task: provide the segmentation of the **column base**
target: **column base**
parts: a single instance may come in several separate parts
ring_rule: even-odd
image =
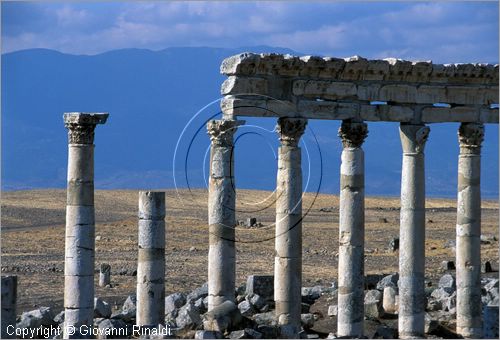
[[[472,338],[477,339],[482,338],[483,334],[483,329],[481,328],[457,327],[456,330],[458,334],[465,338]]]

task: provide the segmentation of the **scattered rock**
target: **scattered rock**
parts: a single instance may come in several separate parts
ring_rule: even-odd
[[[195,339],[219,339],[223,338],[223,334],[219,332],[210,331],[202,330],[198,330],[195,334]]]
[[[321,286],[315,286],[313,287],[302,287],[301,292],[302,298],[302,302],[304,302],[310,304],[314,303],[314,301],[318,299],[322,295],[323,289]]]
[[[376,288],[377,290],[382,291],[383,291],[385,287],[389,286],[397,288],[398,285],[399,275],[398,273],[393,273],[395,274],[391,274],[384,277],[377,283]]]
[[[237,329],[242,321],[242,316],[237,306],[231,301],[226,301],[221,304],[215,307],[207,313],[203,315],[203,323],[204,329],[209,330],[223,332],[229,331],[233,329]]]
[[[41,307],[37,309],[27,312],[23,312],[21,316],[20,321],[16,326],[18,328],[36,328],[42,326],[51,326],[55,324],[54,319],[54,314],[50,307]]]
[[[123,331],[121,333],[118,331],[111,331],[114,329],[121,330],[125,330],[127,328],[127,324],[123,320],[119,319],[104,319],[97,325],[99,330],[98,339],[117,339],[124,338],[124,335],[118,335],[123,333]]]
[[[314,325],[315,319],[314,314],[310,313],[305,313],[307,314],[301,314],[301,323],[304,329],[309,329],[313,327]]]
[[[193,302],[199,299],[200,298],[204,298],[208,296],[208,283],[206,283],[199,287],[197,288],[187,295],[186,299],[186,303]]]
[[[273,301],[274,297],[274,276],[270,275],[252,275],[248,276],[246,288],[246,294],[249,295],[255,294],[260,296],[267,301]]]
[[[192,245],[189,249],[189,252],[193,252],[197,251],[197,248],[193,246]]]
[[[267,312],[265,313],[258,313],[253,315],[253,318],[255,322],[259,325],[265,325],[274,326],[276,325],[276,321],[275,312]],[[263,332],[259,330],[261,333]]]
[[[387,218],[383,217],[379,217],[381,218],[378,218],[378,222],[381,223],[388,223],[388,222]]]
[[[54,319],[53,319],[56,324],[62,324],[64,322],[65,314],[64,310],[62,311],[55,316]]]
[[[255,294],[250,294],[252,295],[247,295],[246,300],[257,310],[261,310],[266,305],[267,301],[259,295]]]
[[[175,293],[168,295],[165,299],[165,313],[168,314],[181,307],[186,303],[186,298],[185,294],[181,293]]]
[[[238,309],[239,309],[242,316],[249,317],[254,314],[254,310],[253,307],[249,301],[245,300],[238,304]]]
[[[94,298],[94,317],[99,318],[108,318],[111,316],[112,312],[111,306],[106,302],[100,298]]]
[[[483,233],[480,237],[481,244],[490,244],[498,240],[496,236],[494,235],[483,235]]]
[[[115,317],[124,320],[125,322],[129,322],[136,318],[136,305],[137,301],[136,299],[136,295],[129,295],[123,305],[121,313]]]
[[[324,212],[332,212],[336,209],[333,207],[322,207],[324,208],[320,208],[319,211]]]
[[[194,302],[195,309],[196,307],[201,315],[202,314],[206,312],[208,308],[208,304],[205,304],[205,300],[204,298],[200,298]]]
[[[188,303],[180,308],[177,316],[175,322],[178,328],[184,330],[194,330],[199,329],[202,324],[202,320],[199,312],[197,308],[192,303]]]
[[[439,288],[442,288],[451,294],[452,292],[456,290],[456,283],[455,279],[452,275],[448,274],[444,274],[440,279],[438,285]]]
[[[365,311],[365,316],[368,318],[376,319],[380,318],[383,314],[382,303],[382,293],[378,290],[371,290],[366,292],[364,301]]]
[[[397,313],[398,309],[397,303],[396,302],[396,298],[398,294],[398,292],[396,288],[391,286],[388,286],[384,288],[382,301],[382,306],[385,313],[393,314]]]
[[[439,322],[437,320],[433,320],[431,316],[427,313],[425,315],[424,333],[429,334],[433,333],[437,330],[439,326]]]
[[[244,330],[240,330],[234,331],[229,334],[229,338],[232,339],[261,339],[263,334],[259,332],[250,328],[245,328]]]

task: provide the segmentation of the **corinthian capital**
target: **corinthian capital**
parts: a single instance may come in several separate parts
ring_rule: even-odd
[[[85,113],[74,112],[70,113],[65,113],[63,116],[65,126],[68,130],[68,140],[69,144],[93,144],[94,138],[94,131],[97,124],[104,124],[108,118],[109,114],[105,113]]]
[[[338,135],[342,140],[343,147],[345,148],[349,147],[354,148],[360,148],[368,134],[367,123],[357,122],[343,121],[338,131]]]
[[[220,146],[233,146],[233,136],[236,131],[238,126],[244,124],[244,121],[238,120],[212,120],[207,123],[207,130],[212,144]]]
[[[459,128],[458,135],[460,147],[462,151],[475,152],[480,152],[481,145],[484,139],[484,125],[475,123],[462,123]]]
[[[297,146],[299,141],[305,130],[307,123],[307,119],[293,118],[288,118],[280,117],[278,121],[276,128],[277,133],[279,134],[279,138],[282,145],[287,146]]]

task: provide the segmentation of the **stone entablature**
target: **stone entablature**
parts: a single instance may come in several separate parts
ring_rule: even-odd
[[[244,53],[224,59],[220,72],[228,76],[221,89],[223,97],[221,105],[222,110],[226,116],[294,117],[300,118],[344,120],[349,119],[372,121],[391,121],[418,124],[423,123],[456,122],[498,123],[498,109],[490,105],[499,103],[499,74],[498,65],[484,64],[433,64],[429,62],[413,62],[396,59],[370,60],[359,57],[344,58],[296,57],[288,55]],[[437,107],[433,104],[448,104],[449,107]]]

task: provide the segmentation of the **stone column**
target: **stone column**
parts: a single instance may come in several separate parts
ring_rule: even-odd
[[[139,224],[138,245],[139,249],[138,258],[137,281],[137,309],[136,322],[137,326],[155,327],[160,324],[164,324],[165,312],[165,199],[165,192],[140,191],[139,194]]]
[[[2,276],[1,279],[1,339],[15,338],[16,318],[17,289],[17,276]]]
[[[235,200],[236,196],[234,183],[233,148],[233,136],[237,129],[245,121],[231,120],[212,120],[207,123],[207,128],[211,143],[209,188],[208,209],[209,233],[208,276],[208,311],[226,301],[234,301],[235,281]]]
[[[368,132],[367,125],[363,123],[343,121],[339,131],[343,146],[340,179],[339,257],[338,274],[339,289],[338,294],[338,337],[363,338],[364,316],[364,211],[364,152],[361,147]]]
[[[483,124],[462,123],[458,132],[460,147],[458,167],[458,192],[456,238],[456,268],[457,290],[457,333],[466,338],[482,338],[481,301],[481,284],[480,280],[481,266],[481,247],[480,243],[481,227],[481,207],[480,178],[481,146],[484,136],[484,128]]]
[[[111,284],[111,267],[109,264],[105,263],[104,263],[100,265],[99,285],[100,287],[104,287]]]
[[[94,296],[94,261],[95,239],[94,202],[94,130],[97,124],[104,124],[109,114],[93,113],[64,113],[64,122],[69,131],[68,175],[67,194],[66,223],[65,258],[65,289],[64,296],[65,318],[64,338],[82,338],[78,331],[81,325],[91,326],[93,322]],[[76,333],[71,335],[67,332],[69,327],[75,327]]]
[[[276,130],[279,135],[280,143],[278,158],[278,163],[276,197],[276,220],[274,297],[276,306],[276,315],[280,329],[280,338],[298,338],[301,327],[301,284],[302,277],[301,273],[302,255],[302,183],[301,160],[301,150],[298,143],[306,128],[307,120],[290,118],[279,118]]]
[[[422,125],[400,124],[400,135],[403,152],[401,190],[400,239],[399,269],[400,273],[399,286],[399,338],[423,338],[424,334],[425,310],[425,285],[424,281],[425,267],[425,182],[424,149],[430,130],[427,126]]]

